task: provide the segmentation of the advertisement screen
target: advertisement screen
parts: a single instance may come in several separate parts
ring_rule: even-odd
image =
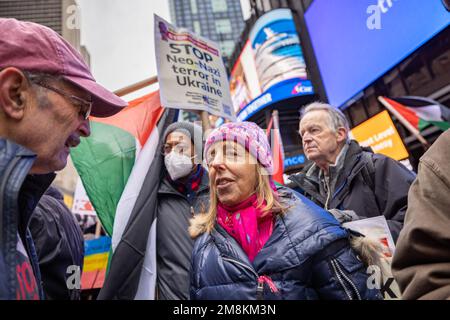
[[[306,23],[325,89],[330,103],[336,106],[341,106],[362,90],[388,71],[439,32],[448,26],[450,21],[450,14],[445,8],[441,0],[338,0],[315,0],[305,14]]]
[[[292,14],[289,9],[276,9],[265,14],[258,19],[250,32],[249,39],[232,71],[230,79],[230,88],[233,104],[238,120],[246,120],[255,113],[273,103],[296,96],[313,94],[314,92],[311,82],[308,78],[307,70],[299,37],[294,23]]]
[[[297,78],[307,80],[306,65],[304,59],[302,50],[300,46],[300,42],[291,13],[290,9],[279,9],[271,11],[259,18],[250,33],[250,40],[254,51],[258,77],[263,91],[265,91],[275,84],[287,79]]]
[[[236,114],[243,108],[255,97],[261,95],[261,89],[256,71],[256,67],[250,42],[248,40],[231,72],[230,81],[230,90],[233,104]]]

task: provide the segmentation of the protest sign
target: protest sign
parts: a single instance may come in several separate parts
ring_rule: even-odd
[[[358,141],[360,145],[365,147],[370,146],[374,152],[382,154],[397,160],[402,160],[408,157],[408,153],[399,134],[396,129],[394,124],[387,111],[386,110],[374,116],[352,129],[350,133],[350,137]]]
[[[188,110],[202,110],[214,115],[234,121],[235,117],[229,89],[229,84],[219,47],[216,43],[195,34],[186,29],[173,26],[155,14],[155,45],[161,103],[164,107]]]
[[[72,213],[77,214],[83,216],[87,215],[88,216],[96,216],[96,213],[94,208],[87,195],[80,178],[78,178],[78,179],[74,196],[73,204],[72,209]]]
[[[384,298],[388,300],[393,299],[400,299],[401,295],[400,290],[392,274],[391,266],[393,257],[395,250],[395,244],[393,239],[387,221],[383,215],[374,217],[343,223],[343,227],[360,233],[364,236],[364,240],[359,239],[366,243],[364,251],[366,255],[370,255],[368,250],[377,250],[373,254],[377,255],[378,259],[373,260],[373,264],[367,266],[367,272],[370,276],[367,283],[369,289],[375,288],[379,289]],[[352,240],[352,247],[360,254],[361,247]],[[372,242],[374,246],[368,244]]]

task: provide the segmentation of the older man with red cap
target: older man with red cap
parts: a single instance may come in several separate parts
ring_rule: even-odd
[[[54,178],[54,171],[63,169],[66,165],[70,148],[77,146],[81,137],[90,136],[89,115],[105,117],[118,113],[127,103],[97,83],[79,53],[59,35],[47,27],[28,22],[21,22],[14,19],[0,19],[0,213],[0,299],[43,299],[43,293],[35,248],[28,229],[30,217],[37,203]]]

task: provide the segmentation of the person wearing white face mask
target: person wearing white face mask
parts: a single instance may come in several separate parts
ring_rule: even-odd
[[[184,300],[189,299],[189,276],[192,250],[194,243],[188,233],[189,220],[197,213],[203,212],[209,205],[209,184],[208,175],[201,164],[203,142],[202,137],[202,129],[197,125],[187,122],[177,122],[170,125],[165,131],[163,137],[164,144],[163,149],[165,173],[158,190],[157,243],[157,279],[156,298],[160,300]]]

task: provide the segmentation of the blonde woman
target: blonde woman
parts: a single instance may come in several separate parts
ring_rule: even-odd
[[[252,122],[226,123],[212,132],[205,145],[204,156],[208,166],[210,182],[210,207],[207,213],[198,215],[191,220],[190,233],[196,240],[193,251],[191,275],[191,299],[380,299],[379,291],[375,289],[368,289],[365,268],[350,247],[347,231],[341,228],[333,216],[305,198],[284,187],[276,188],[272,181],[273,163],[270,147],[262,129]]]

